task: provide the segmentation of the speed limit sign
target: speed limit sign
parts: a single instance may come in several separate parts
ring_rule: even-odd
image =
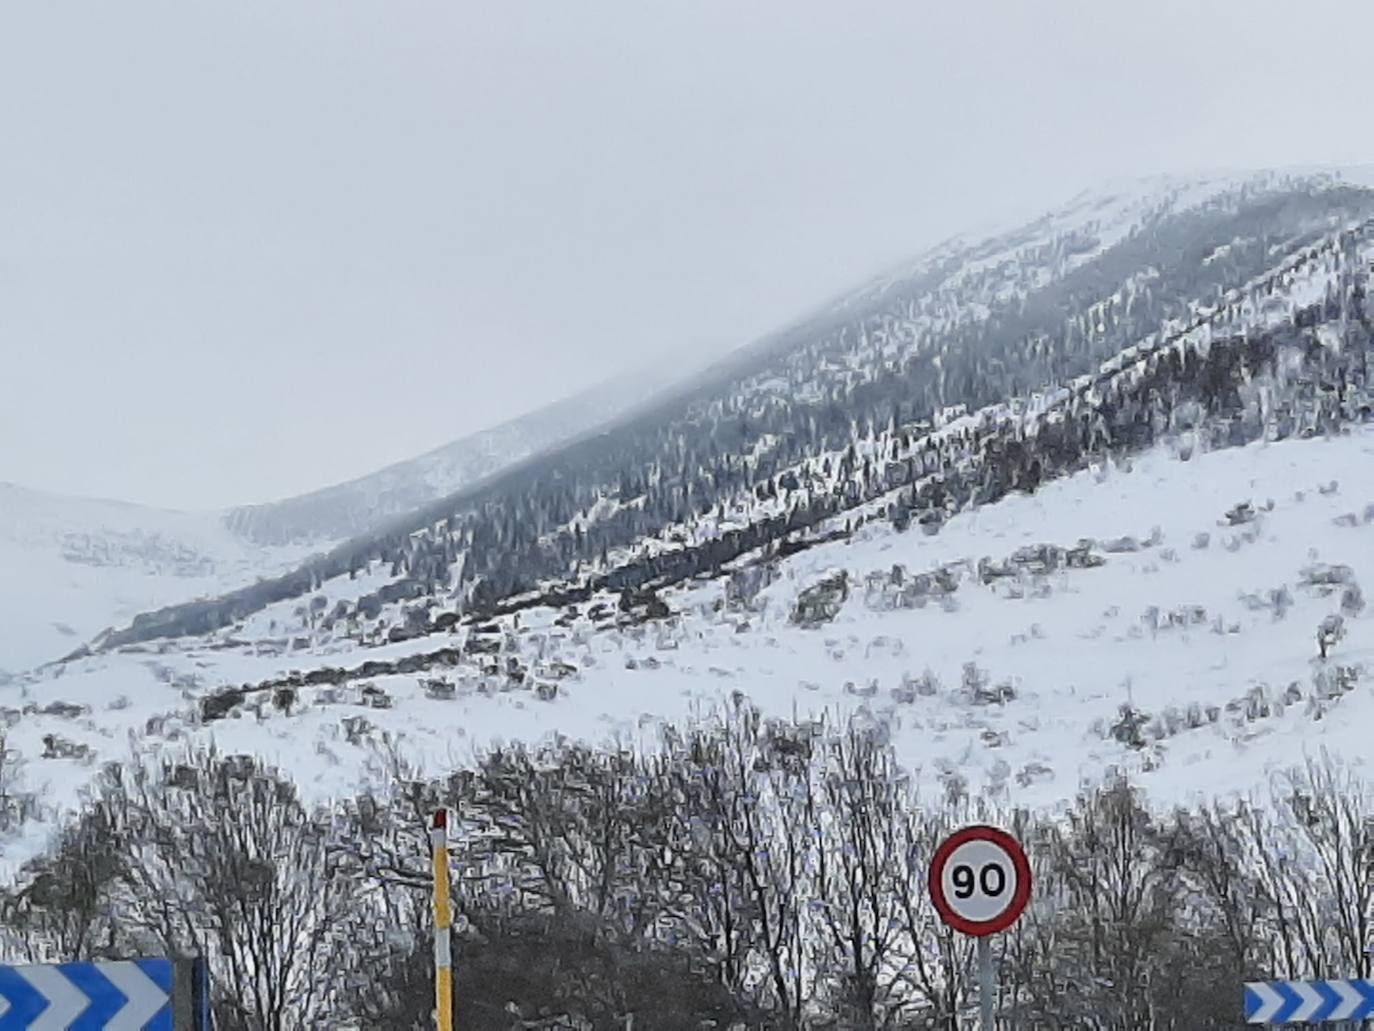
[[[929,868],[929,889],[933,903],[942,920],[955,930],[970,936],[981,937],[1005,931],[1018,919],[1026,907],[1031,893],[1031,874],[1028,860],[1019,843],[1005,831],[986,825],[972,825],[959,830],[944,841],[936,851]]]

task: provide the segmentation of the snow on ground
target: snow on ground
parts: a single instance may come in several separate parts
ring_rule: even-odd
[[[124,624],[141,612],[203,596],[213,596],[292,567],[320,547],[261,548],[247,543],[224,527],[217,513],[182,513],[111,501],[61,497],[0,483],[0,678],[63,657],[111,625]]]
[[[233,716],[202,725],[196,717],[198,700],[226,685],[253,684],[291,671],[393,659],[459,644],[463,635],[442,635],[374,649],[348,643],[276,654],[219,640],[169,642],[86,659],[0,685],[0,716],[10,723],[9,747],[25,760],[23,776],[57,812],[72,807],[100,762],[212,740],[224,750],[255,752],[294,775],[308,797],[322,801],[351,793],[367,782],[383,742],[421,769],[435,774],[497,742],[553,736],[653,745],[660,721],[686,719],[740,692],[777,717],[866,714],[888,727],[900,758],[932,795],[950,775],[1007,801],[1051,809],[1114,766],[1140,772],[1151,797],[1163,802],[1261,788],[1269,775],[1325,748],[1364,763],[1374,725],[1374,615],[1353,616],[1327,664],[1316,660],[1316,625],[1339,608],[1342,590],[1303,585],[1304,570],[1344,564],[1365,585],[1374,582],[1374,433],[1366,427],[1341,438],[1252,445],[1181,460],[1165,447],[1120,466],[1098,468],[952,519],[936,537],[873,523],[848,542],[824,545],[785,559],[750,613],[724,606],[724,581],[699,582],[664,594],[677,619],[618,629],[594,629],[585,612],[569,627],[542,610],[505,623],[501,655],[468,655],[459,666],[302,689],[289,714],[259,695]],[[866,597],[865,579],[901,564],[910,575],[955,562],[999,561],[1032,543],[1070,546],[1093,537],[1105,564],[986,584],[969,574],[946,604],[883,611]],[[798,593],[840,568],[850,573],[850,595],[834,620],[812,630],[793,625],[789,616]],[[1125,704],[1145,714],[1144,747],[1132,747],[1107,733]],[[1010,698],[980,704],[969,696],[964,670],[972,662],[985,689],[1008,685]],[[513,657],[547,693],[507,684],[505,670]],[[1248,500],[1258,516],[1232,526],[1225,513]],[[1281,588],[1289,602],[1280,618],[1267,602]],[[1338,666],[1358,678],[1336,689]]]

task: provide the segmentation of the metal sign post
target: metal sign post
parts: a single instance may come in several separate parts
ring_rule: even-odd
[[[980,1027],[986,1031],[991,1031],[994,1027],[994,1010],[995,988],[991,943],[990,936],[982,936],[977,939],[978,972],[980,1013]]]
[[[929,889],[933,904],[944,923],[959,932],[977,938],[978,975],[980,1019],[983,1031],[994,1031],[995,977],[990,937],[1011,927],[1025,910],[1031,896],[1031,872],[1029,862],[1019,843],[1003,830],[985,825],[973,825],[957,831],[938,846],[929,868]]]

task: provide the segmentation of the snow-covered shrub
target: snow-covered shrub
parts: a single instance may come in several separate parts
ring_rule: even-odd
[[[849,579],[847,571],[842,570],[827,577],[818,583],[805,589],[798,595],[791,617],[793,623],[803,627],[812,628],[831,621],[838,616],[849,593]]]
[[[1344,615],[1352,618],[1361,614],[1365,607],[1365,601],[1361,590],[1358,584],[1353,583],[1346,586],[1342,593],[1341,602],[1341,610]]]
[[[1123,703],[1120,707],[1117,720],[1108,730],[1108,736],[1132,748],[1139,749],[1146,747],[1144,729],[1149,721],[1149,716],[1127,703]]]
[[[41,707],[31,703],[25,707],[25,712],[49,716],[67,720],[73,720],[89,714],[89,707],[82,705],[57,700]]]
[[[1014,684],[1007,680],[993,685],[987,671],[980,668],[972,661],[963,665],[961,684],[961,691],[966,701],[974,705],[1002,704],[1015,698],[1017,694]]]
[[[1016,779],[1019,785],[1024,788],[1052,779],[1054,775],[1052,768],[1045,764],[1038,762],[1030,762],[1023,766],[1016,775]]]
[[[890,691],[893,700],[899,704],[913,704],[918,697],[926,697],[938,694],[940,687],[939,679],[927,668],[920,677],[913,677],[910,673],[904,674],[901,683]]]
[[[1287,613],[1292,606],[1292,598],[1287,586],[1284,585],[1270,591],[1269,599],[1275,622],[1284,619]]]
[[[1353,584],[1356,582],[1353,570],[1347,565],[1339,564],[1313,563],[1302,570],[1301,585],[1317,588],[1321,594],[1328,593],[1337,587]]]
[[[35,817],[38,811],[37,801],[34,794],[23,789],[23,764],[18,752],[8,749],[4,733],[0,730],[0,835],[8,834],[25,822]]]
[[[1148,737],[1154,741],[1161,741],[1175,736],[1189,727],[1188,718],[1183,711],[1175,706],[1170,706],[1151,719],[1148,728]]]
[[[1324,618],[1317,628],[1316,637],[1319,654],[1322,659],[1327,658],[1329,651],[1345,637],[1345,631],[1344,618],[1339,614],[1331,614]]]
[[[1313,676],[1314,698],[1323,701],[1338,698],[1351,691],[1358,683],[1362,673],[1362,667],[1355,665],[1337,665],[1333,667],[1323,666],[1317,669]]]
[[[725,599],[727,608],[737,611],[753,611],[756,609],[758,594],[777,579],[777,563],[768,562],[749,565],[732,571],[725,585]]]
[[[359,746],[363,745],[373,729],[373,725],[364,716],[345,716],[339,721],[346,740],[350,745]]]
[[[42,739],[44,748],[43,759],[68,759],[82,761],[88,761],[94,758],[94,752],[88,745],[70,740],[54,734],[46,734]]]
[[[451,682],[443,678],[422,678],[419,683],[426,697],[432,700],[453,700],[456,696],[456,686]]]
[[[364,683],[359,688],[361,703],[371,708],[378,709],[390,709],[392,705],[392,698],[386,691],[371,683]]]
[[[245,687],[229,686],[213,692],[202,699],[200,705],[200,715],[202,723],[208,723],[232,715],[246,700],[249,691]]]
[[[1242,696],[1226,704],[1226,711],[1239,721],[1251,722],[1274,715],[1275,705],[1271,698],[1271,692],[1266,684],[1260,683],[1254,685]]]
[[[1110,554],[1129,553],[1139,552],[1142,548],[1142,544],[1134,536],[1127,535],[1117,538],[1106,540],[1100,543],[1102,550]]]
[[[923,608],[932,600],[943,601],[958,589],[961,569],[955,566],[939,567],[927,573],[910,574],[901,564],[894,564],[889,572],[874,571],[866,576],[864,582],[864,600],[867,607],[878,611]]]
[[[1257,517],[1253,503],[1247,500],[1236,504],[1225,513],[1226,525],[1235,526],[1253,522]]]

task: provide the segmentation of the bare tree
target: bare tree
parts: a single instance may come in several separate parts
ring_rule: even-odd
[[[1371,968],[1367,948],[1374,930],[1374,886],[1368,878],[1374,801],[1369,786],[1328,754],[1278,776],[1273,784],[1272,815],[1253,808],[1244,825],[1257,875],[1256,892],[1264,906],[1264,927],[1270,951],[1268,965],[1276,977],[1336,977],[1367,976]]]
[[[670,944],[696,951],[711,972],[712,979],[739,999],[758,1001],[752,989],[751,960],[754,924],[749,906],[749,877],[738,860],[735,833],[746,799],[727,769],[727,750],[721,734],[693,727],[685,737],[670,729],[663,753],[652,761],[651,774],[659,786],[657,793],[671,806],[671,818],[660,833],[669,866],[666,876],[672,886],[666,912]]]
[[[742,1020],[766,1014],[765,1027],[803,1028],[817,1000],[818,984],[813,942],[819,927],[817,880],[819,815],[822,804],[815,751],[816,728],[766,722],[757,709],[738,698],[718,722],[694,726],[686,736],[668,735],[667,755],[656,767],[654,776],[664,784],[662,798],[675,804],[678,814],[664,843],[671,852],[668,918],[674,933],[689,939],[710,966],[714,980],[730,989],[741,1003]]]
[[[1252,847],[1245,830],[1251,807],[1245,803],[1228,805],[1219,802],[1191,811],[1180,809],[1175,812],[1176,843],[1179,850],[1190,899],[1194,906],[1204,906],[1215,916],[1215,926],[1226,949],[1231,970],[1239,972],[1252,970],[1263,947],[1264,904],[1257,889],[1255,867],[1249,860]]]
[[[14,951],[30,962],[53,962],[108,957],[122,949],[121,920],[116,901],[117,887],[126,876],[130,844],[127,828],[121,825],[118,811],[96,797],[89,798],[79,820],[62,830],[50,852],[26,864],[13,891],[0,902],[4,925],[15,931],[19,942]]]
[[[1155,994],[1151,989],[1156,960],[1171,932],[1180,893],[1179,879],[1167,837],[1143,806],[1134,787],[1120,778],[1082,795],[1062,826],[1051,827],[1047,839],[1048,859],[1039,891],[1060,901],[1056,931],[1055,963],[1072,966],[1078,974],[1061,982],[1072,989],[1059,995],[1052,1008],[1057,1018],[1078,1027],[1110,1029],[1153,1026]]]
[[[328,822],[306,811],[292,785],[250,757],[220,755],[214,750],[189,754],[184,762],[155,773],[139,765],[106,785],[105,801],[118,812],[132,844],[121,901],[134,935],[171,954],[201,953],[209,960],[217,1028],[250,1031],[279,1031],[328,1022],[329,1007],[338,988],[353,895],[327,845]]]
[[[901,933],[897,896],[912,889],[903,869],[902,812],[909,800],[907,776],[898,768],[889,746],[873,729],[852,721],[845,731],[831,736],[825,741],[823,806],[816,829],[820,838],[816,872],[822,921],[819,930],[823,970],[839,982],[832,1006],[844,1026],[871,1031],[891,1025],[901,1012],[900,964],[896,962]]]
[[[753,920],[752,949],[763,961],[772,991],[771,1008],[780,1028],[802,1029],[816,987],[814,966],[808,954],[809,932],[808,913],[816,896],[811,877],[815,857],[817,796],[812,775],[812,742],[807,732],[791,733],[782,724],[765,724],[756,710],[747,710],[726,725],[725,763],[737,800],[729,829],[733,855],[742,868],[747,910]]]

